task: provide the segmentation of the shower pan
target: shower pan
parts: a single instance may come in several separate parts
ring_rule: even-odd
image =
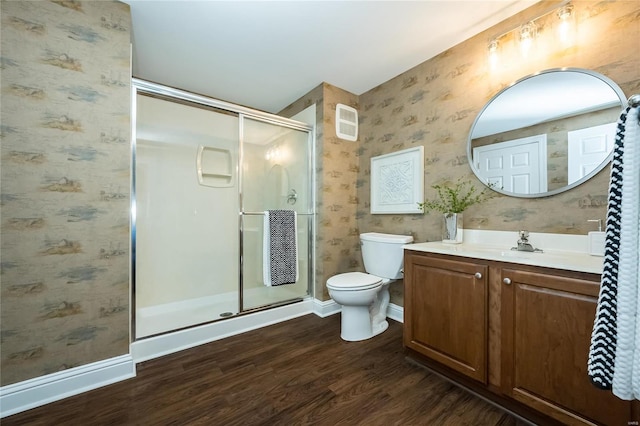
[[[133,321],[134,339],[141,339],[300,301],[311,294],[312,279],[311,268],[314,212],[312,176],[313,139],[310,125],[134,78],[134,124],[132,210],[132,256],[134,316]],[[277,286],[265,286],[262,279],[264,266],[262,247],[264,211],[273,209],[293,210],[297,213],[298,279],[295,283]]]

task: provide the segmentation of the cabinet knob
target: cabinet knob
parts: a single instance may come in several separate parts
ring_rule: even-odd
[[[480,272],[476,272],[475,274],[475,278],[480,279],[482,278],[482,274]]]
[[[511,284],[511,279],[507,278],[504,278],[503,281],[504,284],[509,285]]]

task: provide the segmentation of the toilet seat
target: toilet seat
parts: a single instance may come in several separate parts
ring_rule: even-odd
[[[349,272],[336,275],[327,280],[327,288],[334,290],[365,290],[374,288],[381,285],[383,281],[383,279],[377,276],[360,272]]]

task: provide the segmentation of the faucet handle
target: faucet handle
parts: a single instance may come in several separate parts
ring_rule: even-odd
[[[519,233],[519,238],[524,241],[528,240],[529,235],[529,231],[524,230],[520,230]]]

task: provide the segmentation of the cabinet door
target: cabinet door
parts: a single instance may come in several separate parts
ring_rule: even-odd
[[[591,384],[587,374],[587,361],[599,287],[599,276],[562,277],[545,274],[508,269],[502,269],[502,308],[501,320],[502,332],[502,389],[507,395],[567,424],[588,424],[592,421],[607,425],[627,425],[631,412],[631,404],[613,396],[610,392],[599,390]]]
[[[405,346],[410,348],[482,383],[486,383],[487,370],[487,266],[466,261],[450,260],[422,255],[416,255],[407,253],[405,267]]]

